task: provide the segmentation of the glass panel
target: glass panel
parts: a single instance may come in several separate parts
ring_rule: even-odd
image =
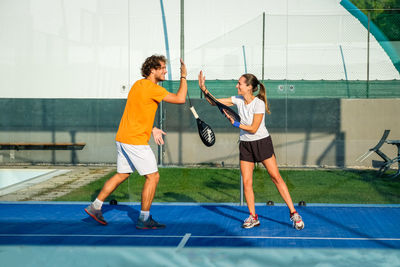
[[[338,7],[332,8],[335,12],[309,12],[305,6],[291,11],[282,1],[279,11],[267,12],[264,26],[262,9],[244,18],[233,8],[220,11],[223,4],[209,2],[202,20],[221,21],[205,28],[199,19],[192,19],[204,3],[187,3],[185,25],[185,60],[188,65],[188,81],[190,101],[200,118],[212,128],[216,136],[216,145],[207,148],[200,140],[196,121],[189,109],[189,103],[182,105],[162,104],[156,116],[155,125],[167,131],[164,147],[159,147],[151,140],[150,145],[156,156],[164,176],[178,177],[173,183],[161,184],[155,201],[239,202],[240,184],[238,138],[240,132],[230,124],[217,108],[209,105],[198,89],[197,75],[201,69],[205,72],[207,87],[218,99],[237,95],[236,82],[243,73],[252,73],[265,83],[271,114],[266,117],[266,125],[272,137],[278,165],[294,201],[345,203],[399,203],[394,181],[378,178],[383,159],[376,153],[364,154],[377,144],[385,130],[390,130],[386,139],[395,141],[383,142],[380,149],[390,160],[388,174],[394,173],[398,165],[396,140],[400,140],[398,119],[400,92],[400,17],[397,10],[349,10]],[[166,52],[166,37],[169,37],[170,67],[168,80],[161,85],[171,92],[176,92],[179,86],[179,0],[164,2],[168,35],[164,31],[159,2],[124,1],[75,1],[2,1],[0,11],[0,144],[0,164],[5,171],[0,176],[0,200],[69,200],[40,196],[61,190],[60,184],[74,184],[78,177],[92,177],[96,184],[80,195],[82,201],[91,200],[115,170],[115,136],[131,85],[141,77],[141,65],[147,56]],[[257,202],[283,201],[262,165],[256,164],[254,187]],[[112,196],[122,200],[138,201],[144,180],[135,174]],[[350,186],[357,198],[341,195],[346,186]],[[193,193],[190,177],[196,177],[195,187],[205,188]],[[32,173],[17,170],[34,164]],[[174,174],[172,167],[185,167]],[[208,173],[197,167],[211,167]],[[308,174],[296,168],[314,170]],[[87,165],[84,172],[79,165]],[[206,37],[202,43],[198,36]],[[7,169],[16,169],[14,174]]]

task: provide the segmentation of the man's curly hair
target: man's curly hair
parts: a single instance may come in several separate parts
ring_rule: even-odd
[[[151,71],[151,69],[157,69],[161,68],[161,62],[167,63],[167,60],[165,56],[161,55],[152,55],[146,59],[142,66],[141,71],[142,76],[146,78],[150,75]]]

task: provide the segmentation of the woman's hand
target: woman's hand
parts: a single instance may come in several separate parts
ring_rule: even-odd
[[[205,85],[205,76],[203,74],[201,70],[198,76],[199,86],[202,91],[206,94],[208,94],[208,91]]]
[[[152,131],[153,136],[154,140],[155,141],[157,145],[163,145],[164,143],[163,139],[163,135],[166,135],[166,133],[160,129],[159,129],[155,127],[154,127]]]
[[[240,128],[240,124],[241,126],[240,122],[234,120],[234,118],[228,114],[224,109],[223,111],[226,117],[231,123],[234,127]]]
[[[232,124],[234,124],[235,121],[234,120],[224,109],[223,111],[226,117],[231,123]]]

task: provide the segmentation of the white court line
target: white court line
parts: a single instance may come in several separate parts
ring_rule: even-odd
[[[115,237],[136,238],[146,237],[151,238],[181,238],[185,236],[179,235],[175,235],[177,236],[171,235],[99,235],[79,234],[0,234],[0,237]]]
[[[355,240],[360,241],[400,241],[400,238],[357,238],[323,237],[280,237],[258,236],[192,236],[191,234],[179,235],[96,235],[74,234],[0,234],[0,237],[107,237],[114,238],[112,237],[135,238],[145,238],[143,237],[152,238],[182,238],[181,243],[185,240],[185,244],[189,238],[206,238],[215,239],[219,238],[232,239],[279,239],[318,240],[347,240],[351,241]]]
[[[192,236],[192,238],[216,238],[241,239],[245,239],[249,238],[250,239],[293,239],[314,240],[352,240],[371,241],[377,240],[392,241],[400,241],[400,238],[346,238],[326,237],[277,237],[257,236]]]
[[[182,239],[177,248],[178,249],[179,249],[183,248],[186,244],[188,240],[191,236],[191,234],[190,233],[186,233],[184,237]]]

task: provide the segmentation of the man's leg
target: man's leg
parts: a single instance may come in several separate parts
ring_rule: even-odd
[[[159,176],[160,178],[159,172],[155,172],[155,173],[145,175],[146,180],[145,181],[142,192],[141,209],[143,211],[149,211],[153,200],[154,198],[156,189],[159,181]]]
[[[109,179],[104,185],[97,198],[99,200],[104,202],[107,197],[123,182],[130,176],[130,173],[117,173]]]
[[[86,213],[87,213],[94,219],[101,224],[106,225],[107,223],[103,217],[102,215],[101,208],[103,203],[108,196],[124,181],[128,178],[130,174],[128,173],[117,173],[108,180],[104,185],[101,191],[95,201],[85,209]]]
[[[142,193],[141,208],[141,212],[135,228],[142,229],[161,229],[165,228],[165,225],[159,223],[152,219],[152,216],[150,216],[150,210],[152,202],[154,198],[160,175],[157,170],[157,172],[145,175],[146,180],[143,187]]]

